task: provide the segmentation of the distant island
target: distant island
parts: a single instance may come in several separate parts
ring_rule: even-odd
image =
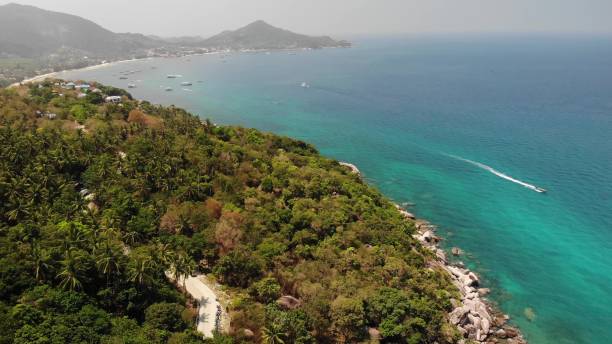
[[[201,42],[201,46],[217,49],[248,50],[289,49],[317,49],[331,47],[351,47],[350,43],[346,41],[337,41],[327,36],[316,37],[298,34],[272,26],[265,22],[260,20],[234,31],[226,31]]]
[[[77,16],[44,10],[36,7],[16,4],[0,5],[0,83],[1,87],[38,75],[70,69],[80,68],[113,61],[151,57],[173,57],[222,51],[245,51],[291,49],[317,49],[335,47],[351,47],[351,42],[335,40],[327,36],[316,37],[299,34],[275,27],[261,20],[234,31],[225,31],[210,38],[192,37],[165,38],[133,33],[114,33],[89,20]]]

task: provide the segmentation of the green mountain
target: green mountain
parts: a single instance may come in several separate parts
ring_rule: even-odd
[[[320,48],[329,47],[349,47],[350,43],[343,41],[336,41],[328,37],[313,37],[297,34],[268,25],[260,20],[236,31],[228,31],[207,39],[196,36],[165,38],[134,33],[114,33],[88,20],[72,15],[49,11],[34,7],[14,4],[0,6],[0,88],[30,77],[62,70],[80,68],[108,61],[153,56],[181,56],[195,52],[204,53],[213,50]]]
[[[77,16],[44,10],[35,7],[15,4],[9,4],[0,7],[0,56],[10,57],[40,58],[65,50],[77,51],[84,55],[110,57],[123,55],[161,44],[142,35],[116,34],[90,21]]]
[[[148,50],[156,48],[177,49],[181,47],[203,47],[225,49],[268,49],[315,48],[349,46],[349,42],[333,40],[329,37],[314,37],[297,34],[274,27],[262,21],[255,22],[235,31],[227,31],[208,39],[197,37],[164,38],[128,33],[114,33],[88,20],[72,15],[44,10],[36,7],[16,4],[9,4],[0,7],[0,57],[46,58],[50,55],[71,53],[75,55],[101,58],[130,57],[136,54],[143,54]]]
[[[350,43],[343,41],[337,41],[327,36],[316,37],[293,33],[293,32],[275,27],[263,21],[259,20],[234,31],[226,31],[203,41],[201,45],[223,49],[289,49],[310,48],[315,49],[329,47],[349,47]]]

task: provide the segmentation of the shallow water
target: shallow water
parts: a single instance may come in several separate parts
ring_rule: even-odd
[[[531,343],[609,343],[612,337],[612,146],[612,37],[558,36],[497,36],[434,36],[357,39],[355,48],[289,53],[216,55],[130,62],[94,70],[67,73],[62,77],[95,80],[125,88],[129,82],[138,84],[131,92],[137,97],[164,104],[176,104],[221,124],[238,124],[299,138],[314,143],[324,155],[357,164],[369,181],[398,202],[415,203],[410,210],[438,225],[448,247],[459,246],[469,254],[463,259],[484,277],[486,285],[494,289],[492,297],[523,331]],[[549,190],[544,195],[465,160],[479,163],[513,179]],[[139,71],[120,81],[119,71]],[[530,322],[524,313],[530,307],[536,315]],[[167,79],[166,74],[182,74],[183,78]],[[181,81],[192,81],[194,86],[182,87]],[[312,87],[299,87],[305,81]]]

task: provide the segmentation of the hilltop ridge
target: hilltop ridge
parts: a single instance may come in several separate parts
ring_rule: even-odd
[[[328,36],[310,36],[299,34],[273,26],[262,20],[258,20],[234,31],[226,31],[207,39],[201,43],[206,46],[230,49],[288,49],[309,48],[313,49],[329,47],[348,47],[352,44],[346,41],[337,41]]]
[[[12,3],[0,7],[0,34],[0,57],[39,58],[65,50],[77,51],[84,55],[107,57],[122,55],[125,51],[132,52],[152,46],[156,42],[133,35],[126,35],[114,33],[89,20],[73,15],[44,10],[33,6]]]

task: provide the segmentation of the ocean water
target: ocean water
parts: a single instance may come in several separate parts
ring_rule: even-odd
[[[459,35],[358,38],[354,48],[290,53],[213,55],[183,58],[136,61],[93,70],[64,73],[63,78],[95,80],[125,88],[129,82],[138,86],[130,91],[138,98],[184,107],[217,123],[242,125],[299,138],[315,144],[324,155],[357,164],[369,182],[399,203],[407,203],[412,211],[438,225],[446,248],[458,246],[468,253],[460,258],[483,277],[485,286],[494,289],[490,297],[520,326],[530,343],[612,343],[612,36],[563,36]],[[131,71],[130,80],[119,80],[119,72]],[[536,317],[528,319],[524,311],[531,307]],[[181,74],[182,79],[166,79],[166,74]],[[180,87],[181,81],[192,81],[194,86]],[[549,192],[539,193],[529,186],[544,188]],[[300,87],[304,81],[311,87]]]

